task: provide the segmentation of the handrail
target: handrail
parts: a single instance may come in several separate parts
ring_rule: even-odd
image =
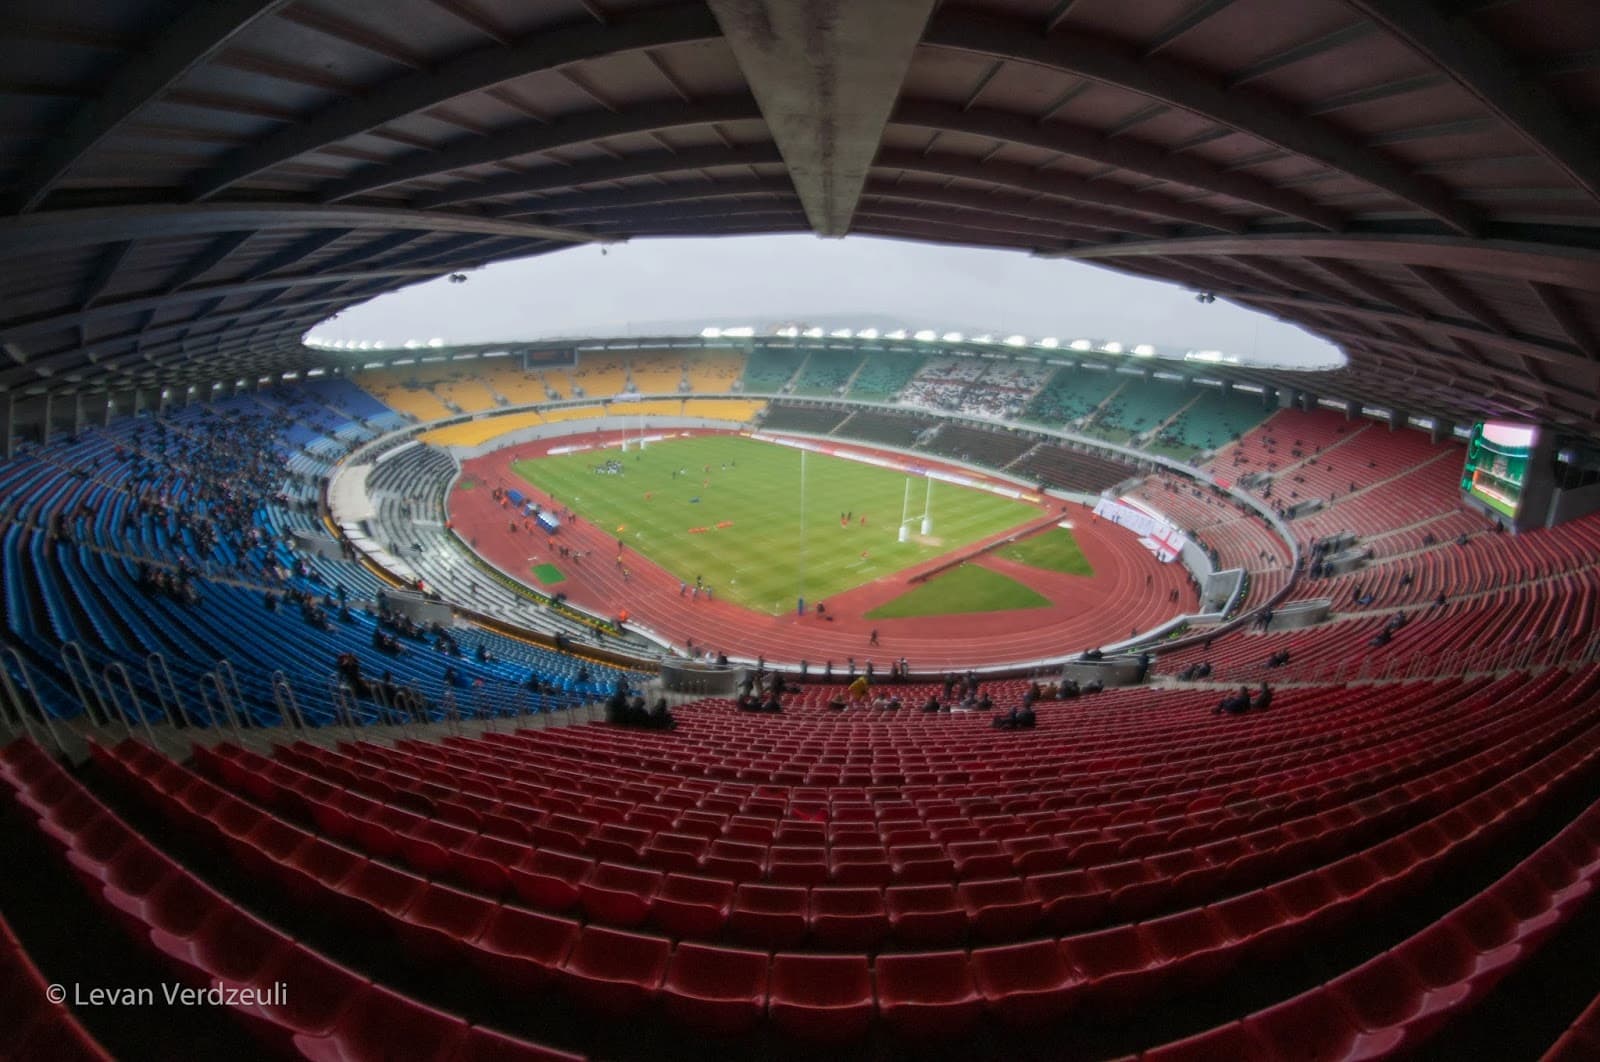
[[[72,683],[76,695],[93,724],[109,726],[114,722],[104,699],[94,681],[93,673],[82,647],[75,641],[68,641],[61,646],[60,653],[64,669]],[[94,704],[84,695],[83,683],[87,683],[90,691],[94,695]],[[82,682],[73,667],[74,657],[83,677]],[[101,717],[96,718],[93,705],[98,703]]]
[[[280,669],[273,671],[271,678],[274,702],[280,716],[280,726],[283,721],[291,721],[297,730],[303,731],[307,729],[305,718],[299,707],[292,685],[284,671]]]
[[[38,695],[34,681],[25,661],[15,648],[7,646],[2,651],[14,661],[17,673],[35,705],[35,709],[58,751],[65,752],[65,748],[53,720]],[[15,684],[8,669],[0,665],[0,690],[15,710],[27,737],[31,740],[36,740],[21,692]]]
[[[114,661],[105,667],[103,675],[108,691],[114,703],[117,703],[130,737],[134,736],[133,729],[117,698],[113,675],[119,676],[138,717],[141,725],[151,745],[156,747],[156,739],[143,705],[131,681],[131,676],[121,661]]]
[[[221,680],[213,670],[202,675],[198,682],[200,694],[209,714],[214,720],[219,716],[212,704],[210,696],[207,692],[207,682],[214,689],[222,709],[222,715],[228,722],[238,742],[242,745],[244,741],[242,731],[226,691]]]

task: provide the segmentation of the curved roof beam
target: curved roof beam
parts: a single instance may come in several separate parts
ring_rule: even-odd
[[[1126,138],[1108,138],[1094,131],[1057,122],[1042,123],[1026,117],[982,108],[969,109],[947,104],[911,102],[901,104],[890,117],[891,124],[958,132],[1039,148],[1112,166],[1119,169],[1239,199],[1276,213],[1303,220],[1328,231],[1342,230],[1345,218],[1339,212],[1316,204],[1302,196],[1241,173],[1229,173],[1194,158],[1186,157]]]
[[[738,180],[682,182],[670,185],[657,184],[613,190],[566,193],[494,209],[494,216],[505,218],[610,211],[666,203],[762,195],[795,195],[793,187],[787,177],[769,178],[758,177]]]
[[[935,0],[708,0],[760,107],[813,227],[820,236],[841,237],[847,233],[873,158],[880,145],[885,121],[899,94]]]
[[[1006,217],[1031,219],[1081,229],[1087,238],[1095,238],[1094,233],[1117,232],[1150,237],[1160,237],[1170,234],[1170,226],[1077,203],[1066,203],[1048,199],[1025,200],[988,195],[975,191],[900,184],[884,180],[869,180],[862,194],[880,198],[911,201],[985,212]]]
[[[0,258],[54,253],[75,247],[96,246],[113,241],[163,239],[244,231],[261,233],[291,229],[403,230],[430,233],[467,233],[591,243],[598,237],[581,231],[497,218],[457,214],[426,214],[402,208],[276,203],[228,203],[183,205],[151,204],[59,211],[0,219]]]
[[[879,153],[874,166],[995,184],[1082,204],[1096,204],[1130,212],[1146,219],[1189,223],[1229,233],[1243,233],[1247,227],[1245,221],[1205,206],[1190,204],[1148,192],[1137,191],[1107,182],[1093,182],[1074,176],[1017,164],[979,161],[907,150],[884,150]]]
[[[1589,371],[1600,370],[1600,362],[1589,359],[1580,349],[1554,344],[1529,336],[1491,331],[1483,327],[1431,316],[1425,318],[1386,308],[1295,293],[1283,293],[1247,288],[1231,288],[1219,286],[1205,289],[1220,297],[1270,304],[1286,311],[1292,317],[1294,311],[1322,313],[1373,323],[1394,324],[1501,349],[1520,356],[1530,357],[1563,368],[1577,368]]]
[[[619,160],[604,160],[573,165],[545,167],[537,171],[491,178],[473,183],[463,182],[442,190],[416,196],[411,205],[423,210],[485,198],[521,194],[672,173],[690,172],[712,168],[782,163],[782,157],[775,145],[758,144],[739,148],[716,146],[644,153]],[[427,219],[453,215],[426,214]]]
[[[621,113],[602,111],[548,123],[526,123],[487,136],[466,138],[437,151],[417,151],[392,164],[370,165],[321,189],[316,197],[322,202],[334,202],[412,180],[442,175],[458,170],[615,137],[657,132],[670,129],[760,118],[760,112],[752,98],[741,95],[686,103],[680,102],[656,104]]]
[[[98,95],[78,108],[64,129],[57,130],[40,153],[27,165],[13,190],[11,209],[18,214],[34,210],[79,160],[132,115],[206,61],[253,24],[289,6],[292,0],[192,0],[190,7],[105,81]]]
[[[539,31],[511,47],[491,46],[459,56],[434,68],[402,76],[357,99],[342,101],[227,157],[219,166],[194,178],[188,191],[193,198],[206,199],[239,182],[295,158],[446,101],[544,70],[551,70],[588,59],[712,38],[718,34],[717,22],[702,5],[684,5],[600,24],[589,21],[569,27]]]
[[[160,293],[99,304],[89,308],[14,320],[0,328],[0,342],[12,342],[63,329],[136,314],[149,309],[161,310],[188,303],[309,285],[322,285],[368,279],[436,276],[441,271],[439,267],[420,265],[404,265],[337,272],[300,274],[192,287],[175,293]]]
[[[1279,102],[1247,89],[1227,91],[1219,78],[1159,57],[1142,60],[1127,47],[1105,40],[1062,34],[1042,36],[1033,22],[952,9],[934,15],[924,42],[930,45],[1041,66],[1131,91],[1250,135],[1281,148],[1322,163],[1382,190],[1464,234],[1476,233],[1481,223],[1475,211],[1448,195],[1440,186],[1408,173],[1328,123],[1296,113]]]
[[[1600,151],[1593,136],[1570,120],[1539,75],[1541,70],[1522,73],[1516,60],[1466,20],[1450,18],[1430,0],[1344,0],[1348,4],[1400,40],[1476,98],[1591,197],[1600,201]]]
[[[1524,243],[1508,240],[1475,240],[1452,237],[1413,236],[1363,233],[1335,235],[1303,234],[1253,234],[1245,236],[1193,237],[1125,244],[1110,244],[1068,251],[1062,256],[1080,260],[1101,260],[1145,256],[1238,256],[1288,255],[1306,258],[1411,265],[1535,281],[1576,290],[1600,293],[1600,251]]]
[[[1101,240],[1109,233],[1124,233],[1154,237],[1170,235],[1171,227],[1126,215],[1058,201],[995,196],[976,191],[902,184],[882,179],[870,179],[863,188],[863,196],[917,202],[986,212],[1001,217],[1030,219],[1079,229],[1079,238]],[[655,185],[600,192],[575,192],[532,201],[507,210],[499,216],[573,214],[586,224],[590,214],[623,212],[649,206],[759,196],[795,196],[788,178],[754,178],[715,182],[697,182],[665,186]]]

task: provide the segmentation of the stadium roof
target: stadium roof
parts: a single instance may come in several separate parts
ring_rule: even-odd
[[[1341,345],[1351,365],[1316,382],[1319,393],[1455,417],[1531,417],[1600,435],[1600,5],[1578,0],[798,0],[10,0],[0,22],[0,389],[19,394],[211,382],[324,363],[299,337],[338,309],[429,276],[590,242],[653,236],[817,230],[1008,247],[1173,280],[1293,321]]]

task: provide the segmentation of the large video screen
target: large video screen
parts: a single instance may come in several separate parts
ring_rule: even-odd
[[[1531,425],[1500,422],[1483,422],[1475,426],[1469,443],[1461,487],[1464,492],[1509,517],[1516,518],[1520,513],[1524,487],[1528,476],[1530,459],[1538,438],[1538,428]]]

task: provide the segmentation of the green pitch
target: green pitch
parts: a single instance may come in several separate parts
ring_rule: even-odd
[[[1049,599],[1006,575],[969,563],[934,576],[906,593],[867,613],[866,619],[883,619],[952,614],[1003,611],[1049,606]]]
[[[1076,575],[1089,576],[1093,574],[1092,566],[1088,563],[1070,530],[1057,527],[1031,536],[997,551],[998,556],[1037,568]]]
[[[1034,505],[942,482],[932,484],[933,535],[929,541],[896,541],[907,476],[891,470],[814,453],[805,455],[805,535],[801,535],[801,451],[737,436],[704,436],[651,443],[644,452],[607,449],[513,462],[514,472],[689,585],[700,575],[719,597],[774,615],[792,611],[802,590],[808,605],[1017,526],[1040,514]],[[911,477],[911,512],[921,514],[928,481]],[[594,470],[609,460],[621,461],[622,474],[602,474]],[[840,524],[843,513],[852,513],[848,528]]]

